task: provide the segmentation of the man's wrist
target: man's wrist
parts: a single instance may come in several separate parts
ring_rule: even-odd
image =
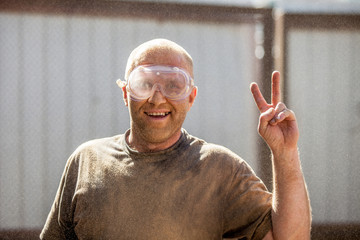
[[[271,150],[272,155],[274,159],[287,159],[295,157],[298,157],[299,153],[297,144],[296,146],[287,148],[283,148],[285,147],[275,150]]]

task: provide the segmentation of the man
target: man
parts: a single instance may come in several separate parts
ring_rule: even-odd
[[[275,72],[272,77],[273,87],[272,104],[266,103],[256,84],[251,84],[251,90],[261,114],[259,122],[259,132],[271,149],[273,157],[274,181],[274,194],[269,193],[245,161],[224,147],[208,143],[189,134],[182,128],[182,124],[196,97],[197,91],[193,81],[193,64],[190,55],[181,47],[175,43],[164,39],[155,39],[139,46],[131,54],[128,60],[125,75],[126,82],[117,82],[123,91],[124,101],[130,112],[130,128],[125,134],[103,139],[94,140],[84,144],[77,149],[68,160],[55,200],[41,235],[41,239],[217,239],[228,238],[251,239],[309,239],[311,216],[308,196],[300,165],[297,147],[298,130],[294,113],[280,101],[279,73]]]

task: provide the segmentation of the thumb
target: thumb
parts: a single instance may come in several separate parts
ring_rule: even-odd
[[[273,108],[269,108],[269,109],[261,114],[259,118],[259,132],[262,132],[269,124],[269,123],[274,117],[276,113],[275,109]]]

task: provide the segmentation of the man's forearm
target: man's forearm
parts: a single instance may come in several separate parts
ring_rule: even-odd
[[[272,218],[273,226],[273,233],[274,239],[310,239],[311,217],[311,211],[308,193],[301,168],[298,150],[296,149],[289,150],[283,150],[280,152],[273,152],[273,179],[274,183],[273,206]]]

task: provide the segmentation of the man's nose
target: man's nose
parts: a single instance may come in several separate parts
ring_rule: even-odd
[[[153,89],[152,94],[148,100],[148,102],[155,104],[161,104],[166,102],[166,98],[165,97],[162,93],[161,91],[161,87],[160,86],[156,84]]]

